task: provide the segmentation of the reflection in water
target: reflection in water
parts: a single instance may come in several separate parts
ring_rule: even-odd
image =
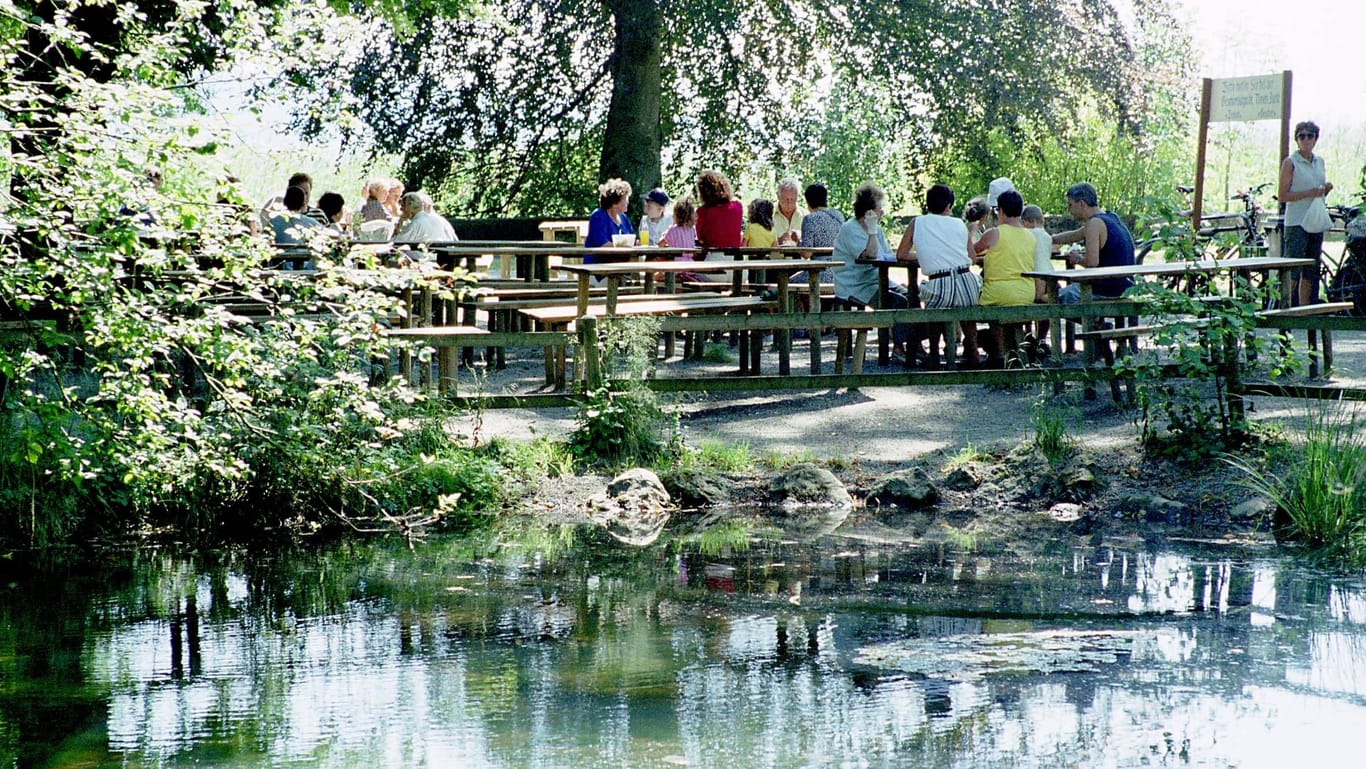
[[[1340,765],[1366,712],[1366,590],[1363,585],[1230,550],[1186,551],[1099,547],[1024,559],[856,546],[762,545],[737,558],[587,545],[558,554],[475,553],[467,543],[445,542],[410,551],[358,545],[285,558],[210,563],[155,557],[126,564],[16,564],[0,603],[0,766],[52,766],[598,767],[989,766]],[[88,704],[74,720],[40,718],[77,701]],[[50,650],[71,649],[68,665]]]

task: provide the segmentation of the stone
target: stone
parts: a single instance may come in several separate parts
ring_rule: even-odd
[[[692,469],[674,469],[663,474],[660,479],[664,487],[675,501],[682,507],[691,508],[713,507],[724,504],[730,500],[730,486],[724,478],[716,474]]]
[[[1240,522],[1257,522],[1270,521],[1276,511],[1276,505],[1272,500],[1264,496],[1258,495],[1246,500],[1232,508],[1229,513],[1229,520]]]
[[[803,506],[852,506],[852,499],[843,483],[828,470],[810,463],[804,463],[793,466],[770,483],[770,496],[785,509]]]
[[[658,537],[671,517],[671,497],[656,474],[648,469],[634,468],[619,475],[611,481],[603,491],[588,500],[589,517],[615,538],[623,543],[642,547],[651,545]]]
[[[934,506],[940,500],[940,494],[923,468],[913,468],[889,475],[874,487],[866,500],[869,505],[885,506],[894,505],[906,508],[922,508]]]
[[[1180,521],[1186,516],[1187,506],[1182,503],[1168,499],[1159,495],[1144,492],[1132,494],[1121,499],[1118,506],[1122,511],[1135,514],[1152,523],[1175,523]]]
[[[944,481],[945,487],[955,491],[968,491],[977,487],[981,482],[981,478],[971,466],[964,465],[956,468],[947,474]]]

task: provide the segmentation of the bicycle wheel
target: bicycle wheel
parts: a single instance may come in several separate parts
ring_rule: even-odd
[[[1366,318],[1366,242],[1359,248],[1348,248],[1344,254],[1341,265],[1336,267],[1331,276],[1324,284],[1328,286],[1327,293],[1329,301],[1351,301],[1354,306],[1349,315]],[[1326,271],[1332,259],[1325,253],[1324,267]]]

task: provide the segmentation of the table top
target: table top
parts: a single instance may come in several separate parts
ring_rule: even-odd
[[[766,256],[775,255],[782,258],[802,258],[802,254],[823,255],[833,254],[833,247],[804,247],[796,245],[785,245],[783,246],[749,246],[710,248],[702,249],[712,253],[720,253],[732,256]]]
[[[679,248],[637,245],[620,247],[616,246],[588,247],[572,244],[528,241],[519,245],[486,246],[455,243],[431,245],[429,250],[450,255],[538,255],[577,256],[598,255],[606,257],[634,257],[657,256],[673,257],[700,252],[701,248]]]
[[[829,261],[813,259],[784,259],[759,261],[721,260],[659,262],[602,263],[579,265],[565,265],[560,268],[566,272],[596,276],[639,274],[647,272],[716,272],[739,269],[786,270],[794,271],[824,269],[830,266]]]
[[[1126,266],[1100,267],[1053,271],[1030,271],[1022,273],[1023,276],[1051,280],[1066,280],[1070,282],[1089,282],[1122,277],[1157,276],[1201,272],[1206,273],[1241,270],[1264,271],[1312,266],[1316,262],[1311,259],[1297,259],[1273,257],[1254,257],[1217,260],[1213,259],[1167,263],[1141,264]]]

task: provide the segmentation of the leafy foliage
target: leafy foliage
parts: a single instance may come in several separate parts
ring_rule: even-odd
[[[664,184],[674,191],[687,190],[701,167],[715,166],[768,188],[776,172],[827,182],[838,205],[865,179],[876,178],[895,193],[917,192],[925,175],[958,170],[965,188],[984,189],[986,180],[1020,162],[1038,170],[1098,136],[1085,115],[1111,115],[1108,132],[1138,159],[1151,154],[1148,127],[1182,136],[1174,116],[1186,115],[1192,84],[1187,39],[1171,21],[1167,0],[1140,0],[1134,20],[1126,24],[1109,4],[1082,7],[1046,0],[1004,4],[990,0],[971,0],[948,13],[928,1],[888,4],[623,0],[575,0],[550,6],[530,0],[493,0],[472,13],[465,6],[399,8],[385,3],[361,8],[364,49],[339,65],[350,74],[348,93],[337,87],[338,61],[298,61],[286,74],[299,86],[301,126],[311,132],[335,118],[343,121],[349,141],[406,157],[403,172],[412,184],[440,188],[448,204],[467,215],[582,215],[592,208],[595,183],[614,172],[623,120],[607,117],[617,83],[651,83],[651,57],[623,55],[616,47],[633,18],[659,19],[659,148]],[[622,77],[631,68],[646,68],[641,81]],[[1101,170],[1102,163],[1078,170],[1079,178]],[[626,176],[638,186],[658,179]],[[1006,145],[1022,151],[997,157]],[[1043,137],[1058,137],[1057,151]]]

